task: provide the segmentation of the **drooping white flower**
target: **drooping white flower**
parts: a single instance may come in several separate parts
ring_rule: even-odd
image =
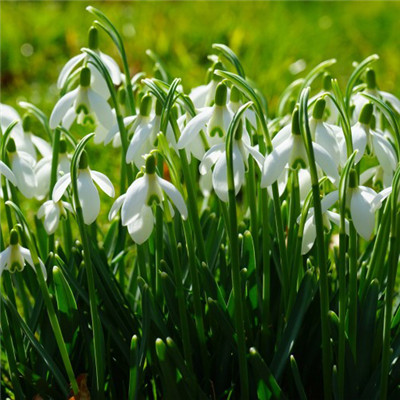
[[[4,133],[7,128],[12,122],[17,121],[19,121],[18,122],[13,129],[13,137],[15,140],[15,138],[14,134],[18,136],[22,136],[23,133],[21,119],[17,111],[12,107],[8,105],[0,103],[0,123],[1,131]]]
[[[82,211],[85,224],[89,225],[95,221],[100,211],[100,201],[99,194],[94,182],[110,197],[114,197],[115,193],[113,185],[107,176],[97,171],[90,170],[88,166],[87,156],[85,152],[83,152],[80,159],[77,177],[78,195]],[[52,198],[54,202],[58,202],[62,197],[67,188],[71,183],[71,176],[69,172],[59,179],[54,187],[52,194]]]
[[[12,229],[10,233],[10,244],[5,250],[0,253],[0,277],[3,272],[6,268],[11,273],[19,272],[23,270],[26,264],[30,265],[36,273],[36,270],[29,249],[22,247],[19,242],[18,234],[16,230]],[[40,266],[44,276],[47,280],[47,273],[43,262],[39,259]]]
[[[72,206],[68,203],[61,200],[56,202],[52,200],[49,200],[42,204],[37,213],[37,217],[40,219],[44,218],[43,224],[46,231],[49,235],[53,234],[57,229],[61,218],[66,216],[66,210],[73,212]]]
[[[215,95],[215,103],[212,107],[208,107],[201,110],[199,114],[192,118],[184,128],[177,144],[178,149],[186,148],[186,150],[192,153],[197,159],[201,160],[204,156],[206,145],[213,146],[223,142],[233,116],[232,112],[227,106],[227,86],[223,83],[219,83]],[[201,137],[201,131],[204,135],[204,138]]]
[[[17,151],[15,143],[12,138],[8,140],[7,149],[10,162],[11,169],[15,177],[16,185],[25,198],[31,198],[35,196],[37,186],[37,182],[36,177],[34,172],[35,160],[27,153]]]
[[[308,165],[308,160],[305,147],[300,132],[297,108],[293,113],[291,128],[291,134],[287,135],[286,130],[279,137],[278,143],[271,153],[266,155],[262,174],[261,187],[267,187],[271,185],[280,178],[287,164],[292,168],[300,167],[305,169]],[[323,147],[316,143],[312,143],[313,147],[316,163],[325,173],[330,181],[336,185],[340,182],[336,164],[332,157]]]
[[[396,112],[400,114],[400,100],[393,95],[387,92],[379,90],[377,85],[375,73],[373,69],[367,69],[366,74],[366,82],[367,86],[364,92],[381,99],[390,104]],[[353,96],[353,100],[354,110],[352,118],[354,122],[358,120],[360,115],[363,107],[370,101],[365,97],[360,92]],[[378,125],[380,121],[380,114],[377,108],[374,109],[374,115]]]
[[[110,95],[105,79],[96,67],[90,63],[88,63],[91,57],[86,53],[82,53],[69,60],[61,70],[57,83],[57,87],[62,90],[71,74],[76,69],[78,65],[87,65],[91,72],[90,87],[103,97],[108,99]],[[118,86],[121,82],[121,72],[117,63],[109,56],[101,52],[98,47],[98,31],[95,27],[91,27],[89,31],[89,48],[96,53],[104,64],[108,71],[114,84]]]
[[[83,67],[80,73],[80,84],[77,88],[63,96],[56,104],[52,112],[50,119],[50,128],[55,129],[60,123],[68,129],[76,119],[79,125],[96,125],[96,135],[98,130],[105,129],[110,129],[114,122],[115,117],[108,102],[100,95],[90,87],[90,79],[91,73],[89,67]]]
[[[334,191],[325,196],[321,201],[321,209],[323,220],[324,227],[329,231],[331,228],[331,222],[332,222],[340,227],[340,215],[336,213],[328,210],[338,201],[338,192]],[[313,246],[316,238],[316,228],[315,223],[314,208],[310,208],[307,217],[306,221],[304,225],[301,254],[305,254],[309,252]],[[349,233],[349,223],[347,219],[345,221],[345,230],[348,235]]]
[[[214,166],[212,174],[212,185],[218,197],[224,202],[228,202],[228,188],[227,167],[226,146],[224,142],[213,146],[206,152],[199,166],[199,171],[201,175],[205,175],[209,174],[212,167]],[[248,166],[248,158],[250,153],[262,170],[264,158],[258,150],[250,145],[250,140],[247,132],[243,131],[241,122],[233,140],[232,155],[235,194],[237,195],[245,181],[245,170]]]
[[[109,214],[109,219],[114,218],[120,208],[122,224],[128,227],[128,231],[134,241],[139,244],[143,243],[148,239],[152,232],[154,224],[154,218],[151,206],[154,203],[162,207],[166,196],[176,207],[185,220],[188,214],[186,205],[180,192],[169,182],[161,178],[156,174],[155,167],[155,159],[153,155],[149,155],[146,160],[145,174],[133,182],[125,194],[119,197],[114,203]]]

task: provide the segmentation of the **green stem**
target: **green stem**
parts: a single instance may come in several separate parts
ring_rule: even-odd
[[[350,235],[349,258],[349,334],[348,332],[350,345],[353,354],[354,360],[356,360],[357,348],[356,350],[357,334],[357,267],[357,233],[354,227],[354,225],[351,220],[350,225]]]

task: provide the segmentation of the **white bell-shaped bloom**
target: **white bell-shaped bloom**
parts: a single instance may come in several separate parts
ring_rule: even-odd
[[[36,270],[32,259],[31,252],[26,248],[22,247],[19,243],[18,234],[16,230],[12,229],[10,233],[10,244],[5,250],[0,253],[0,277],[2,272],[6,269],[11,273],[19,272],[23,270],[26,264],[30,265],[36,273]],[[40,266],[44,276],[47,280],[47,273],[43,262],[39,259]]]
[[[336,213],[328,210],[338,201],[338,192],[334,191],[325,196],[321,201],[321,209],[323,220],[324,227],[329,231],[331,228],[331,222],[332,222],[340,227],[340,215]],[[305,254],[309,252],[313,246],[316,238],[316,228],[315,223],[314,208],[310,208],[307,217],[304,227],[302,242],[301,254]],[[345,232],[349,235],[349,223],[347,219],[345,221]]]
[[[153,155],[149,155],[146,159],[146,163],[145,174],[133,182],[125,194],[119,197],[114,203],[109,214],[109,219],[114,218],[120,208],[122,224],[128,227],[128,231],[135,242],[141,244],[147,240],[151,234],[154,224],[154,218],[151,206],[154,202],[162,207],[165,196],[173,203],[180,213],[183,219],[186,219],[188,215],[187,207],[181,194],[171,183],[159,177],[155,172],[155,159]]]
[[[309,165],[305,147],[300,132],[298,121],[298,110],[296,109],[293,113],[291,128],[292,132],[289,136],[286,131],[279,136],[279,144],[265,158],[262,175],[261,187],[267,187],[271,185],[280,178],[287,164],[292,168],[296,168],[300,165],[301,168],[305,168]],[[323,147],[316,143],[312,143],[313,147],[316,163],[325,173],[330,181],[336,185],[340,182],[336,164],[332,157]]]
[[[1,131],[4,133],[7,128],[12,122],[17,121],[19,121],[18,122],[13,129],[13,137],[15,140],[15,136],[22,136],[23,134],[21,119],[17,111],[12,107],[8,105],[0,103],[0,123]]]
[[[111,128],[114,122],[115,117],[107,101],[90,87],[90,68],[84,67],[81,71],[80,80],[80,84],[77,88],[63,96],[56,104],[52,112],[50,119],[50,128],[55,129],[61,122],[64,127],[69,128],[76,119],[79,125],[96,125],[96,134],[98,129]]]
[[[66,210],[73,212],[72,206],[68,203],[60,200],[56,202],[52,200],[49,200],[42,204],[37,213],[37,217],[40,219],[44,218],[43,224],[46,231],[49,235],[54,233],[57,229],[59,225],[60,218],[66,217]]]
[[[228,131],[229,125],[233,117],[233,113],[227,106],[227,86],[223,83],[218,84],[215,96],[215,103],[212,107],[208,107],[201,110],[199,114],[192,118],[184,128],[177,144],[178,149],[185,149],[194,155],[197,159],[201,160],[205,154],[206,145],[213,146],[224,142],[224,137]],[[205,135],[205,142],[201,135],[202,131]]]
[[[390,104],[395,111],[400,114],[400,100],[393,95],[387,92],[379,90],[377,86],[375,73],[373,69],[368,69],[366,73],[366,80],[367,86],[364,92],[373,96],[381,99],[386,102]],[[370,101],[359,92],[353,96],[352,101],[354,106],[354,110],[352,118],[354,122],[358,120],[360,116],[363,107]],[[375,106],[374,112],[374,116],[378,125],[380,121],[380,114],[377,108]]]
[[[86,153],[84,152],[81,157],[79,165],[77,177],[78,195],[82,211],[85,224],[89,225],[95,221],[100,211],[100,201],[99,194],[94,182],[110,197],[114,197],[115,193],[113,185],[107,176],[97,171],[90,170],[88,167]],[[54,187],[52,194],[52,198],[54,202],[58,202],[62,197],[67,188],[71,183],[71,176],[69,172],[59,179]]]
[[[34,172],[35,160],[27,153],[17,151],[15,143],[13,139],[9,139],[7,146],[11,169],[14,175],[17,187],[24,197],[29,198],[34,197],[36,193],[37,183],[36,177]]]
[[[326,107],[326,100],[323,98],[319,98],[314,105],[313,114],[309,121],[311,133],[313,140],[331,154],[332,157],[335,162],[337,167],[339,167],[342,158],[340,153],[340,149],[339,145],[335,131],[329,123],[323,121],[324,112]]]
[[[199,166],[199,171],[201,175],[208,175],[212,167],[214,166],[212,174],[212,185],[218,197],[224,202],[228,202],[228,185],[226,147],[225,143],[221,143],[213,146],[206,152]],[[233,170],[235,193],[237,195],[245,181],[245,170],[248,166],[248,158],[250,153],[259,166],[260,170],[263,166],[264,158],[258,150],[250,145],[250,140],[247,132],[242,132],[242,125],[241,123],[233,140],[232,153]]]
[[[82,53],[70,59],[65,65],[60,72],[57,83],[57,88],[62,89],[65,85],[68,78],[71,74],[78,66],[87,64],[91,72],[91,76],[90,87],[103,97],[108,99],[110,95],[107,84],[103,76],[97,68],[92,64],[87,62],[92,58],[87,53]],[[108,71],[112,80],[115,85],[120,85],[121,81],[121,72],[117,63],[109,56],[101,52],[98,48],[98,32],[95,27],[91,27],[89,31],[89,46],[101,59]]]

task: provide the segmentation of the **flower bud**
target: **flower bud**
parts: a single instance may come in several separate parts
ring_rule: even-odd
[[[160,101],[160,100],[157,99],[155,109],[156,115],[159,116],[162,114],[163,105],[162,104]]]
[[[372,69],[367,69],[366,74],[366,78],[367,88],[370,89],[375,89],[377,88],[375,71]]]
[[[93,50],[97,50],[99,46],[98,45],[98,31],[96,27],[92,26],[89,30],[88,35],[88,42],[89,48]]]
[[[22,125],[25,132],[30,132],[31,130],[32,119],[30,114],[26,113],[23,117]]]
[[[321,120],[322,119],[326,104],[326,102],[324,98],[319,98],[316,102],[313,109],[313,118],[317,120]]]
[[[349,188],[354,188],[358,187],[358,176],[355,170],[353,169],[351,169],[349,175]]]
[[[233,103],[239,103],[241,100],[241,93],[239,89],[235,86],[233,85],[231,89],[230,96],[230,101]]]
[[[332,81],[331,83],[332,77],[329,73],[325,72],[323,76],[323,83],[322,85],[324,90],[326,91],[330,91],[332,88]]]
[[[88,87],[90,84],[91,76],[91,72],[89,68],[87,67],[83,67],[80,73],[80,85],[83,87]]]
[[[149,154],[146,159],[145,164],[146,173],[149,174],[154,174],[156,169],[156,160],[153,154]]]
[[[66,153],[67,151],[67,143],[65,139],[60,139],[59,144],[59,153],[62,154]]]
[[[87,152],[85,151],[83,151],[81,155],[79,160],[79,164],[78,168],[82,170],[87,168],[88,166],[88,159]]]
[[[292,115],[292,126],[291,124],[292,134],[295,135],[301,135],[299,120],[299,111],[297,107],[296,107],[293,112]]]

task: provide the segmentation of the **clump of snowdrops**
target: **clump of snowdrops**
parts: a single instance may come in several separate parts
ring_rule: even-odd
[[[14,398],[51,398],[140,399],[145,398],[278,399],[394,399],[400,397],[400,312],[395,284],[399,260],[400,100],[379,88],[372,65],[379,58],[374,54],[355,66],[347,83],[340,85],[329,71],[335,60],[327,60],[285,89],[273,118],[261,93],[247,77],[238,57],[225,45],[214,44],[206,83],[185,94],[179,78],[171,79],[156,54],[148,52],[155,63],[155,78],[139,73],[131,78],[123,42],[116,28],[98,9],[87,7],[96,19],[89,31],[89,44],[62,68],[57,84],[61,94],[49,117],[31,103],[19,103],[24,113],[22,120],[14,108],[1,104],[1,180],[3,201],[0,244],[2,355],[2,393]],[[90,168],[91,151],[106,153],[111,146],[120,150],[119,169],[112,178]],[[118,62],[100,51],[99,34],[103,30],[115,44],[122,58]],[[22,212],[33,197],[42,202],[33,217]],[[111,209],[102,208],[98,188],[115,199]],[[99,213],[107,213],[111,224],[106,228],[96,223]],[[38,122],[48,136],[46,140],[34,134]]]

